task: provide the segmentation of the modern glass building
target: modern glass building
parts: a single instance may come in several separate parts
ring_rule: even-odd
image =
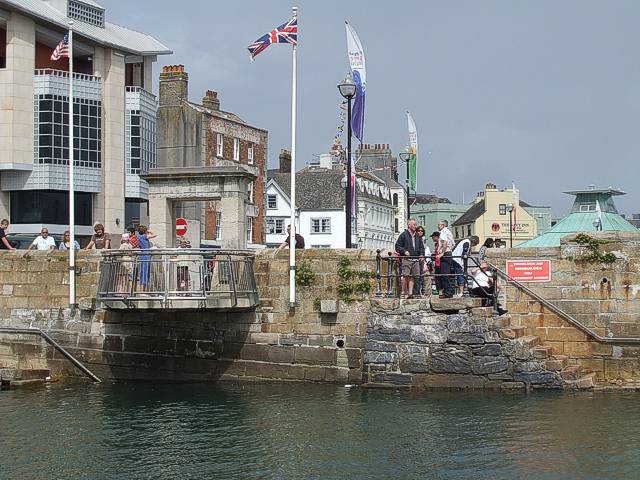
[[[104,223],[108,233],[120,233],[129,222],[146,220],[147,185],[139,176],[155,165],[156,100],[151,91],[153,74],[152,69],[158,55],[172,53],[163,44],[148,35],[107,22],[105,9],[92,0],[0,0],[0,152],[0,217],[10,217],[12,233],[36,233],[45,225],[51,233],[61,233],[68,228],[68,176],[70,147],[74,152],[77,234],[91,235],[93,222]],[[51,53],[67,32],[71,19],[74,31],[73,112],[74,118],[73,145],[69,145],[69,64],[68,59],[50,60]]]

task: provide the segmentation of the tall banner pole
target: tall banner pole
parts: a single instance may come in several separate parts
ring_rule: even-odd
[[[291,207],[290,216],[290,221],[291,227],[289,241],[289,304],[290,308],[294,308],[296,303],[296,283],[295,272],[296,266],[295,262],[296,230],[295,218],[296,202],[296,186],[295,182],[296,162],[296,94],[297,86],[296,82],[297,78],[297,43],[292,46],[292,91],[291,114],[291,153],[290,190],[290,203]],[[293,7],[293,17],[297,19],[298,11],[298,7]]]
[[[74,310],[76,306],[76,287],[75,264],[75,218],[74,179],[74,130],[73,97],[74,93],[73,84],[73,24],[72,20],[69,24],[68,42],[69,44],[69,88],[68,111],[69,136],[68,140],[69,164],[69,226],[70,240],[68,252],[69,256],[69,305],[70,309]]]

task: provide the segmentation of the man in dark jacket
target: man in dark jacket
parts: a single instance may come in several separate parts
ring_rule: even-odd
[[[395,247],[396,253],[401,256],[402,282],[402,286],[403,290],[402,295],[412,299],[413,288],[415,280],[420,274],[420,264],[419,260],[423,259],[425,251],[424,244],[421,236],[416,234],[417,224],[416,219],[410,219],[407,225],[407,229],[401,233],[396,242]]]

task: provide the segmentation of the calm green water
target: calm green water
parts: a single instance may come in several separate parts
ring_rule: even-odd
[[[0,391],[0,479],[10,479],[449,479],[640,479],[640,396],[636,394],[568,394],[553,392],[526,394],[448,393],[416,393],[354,389],[311,385],[258,385],[236,386],[121,384],[97,386],[82,384],[53,384],[43,390]]]

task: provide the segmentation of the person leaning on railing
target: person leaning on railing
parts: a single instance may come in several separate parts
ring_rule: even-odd
[[[421,236],[417,234],[417,223],[415,219],[410,219],[407,224],[407,229],[401,233],[396,242],[395,246],[395,250],[401,258],[402,286],[402,298],[413,298],[413,288],[415,280],[421,273],[419,260],[423,260],[425,251],[423,242]]]
[[[479,237],[474,235],[467,239],[463,239],[454,247],[452,254],[455,277],[456,283],[458,287],[458,292],[457,296],[462,296],[464,292],[464,287],[466,280],[466,273],[464,270],[464,257],[468,256],[471,251],[471,249],[479,244]]]

